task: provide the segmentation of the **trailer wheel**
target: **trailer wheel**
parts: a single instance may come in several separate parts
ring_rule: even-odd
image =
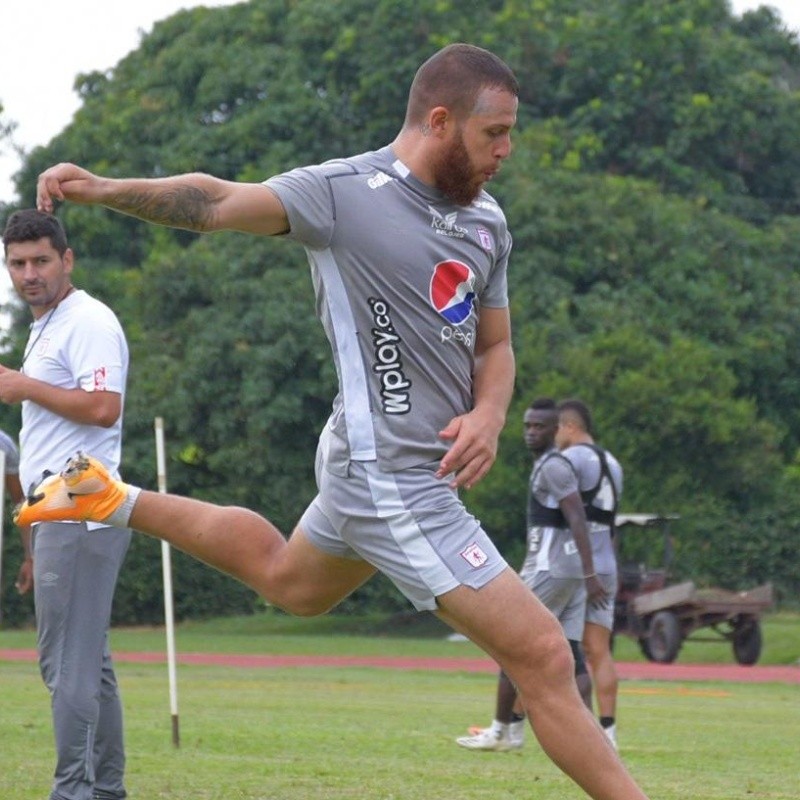
[[[653,661],[661,663],[672,663],[676,658],[682,643],[682,635],[680,623],[675,614],[669,611],[660,611],[653,616],[648,629],[647,640],[647,650],[646,655]]]
[[[736,661],[742,665],[754,665],[760,657],[763,641],[760,623],[757,619],[744,618],[737,623],[733,635],[733,650]]]

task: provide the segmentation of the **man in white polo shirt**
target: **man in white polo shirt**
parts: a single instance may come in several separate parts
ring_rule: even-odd
[[[52,215],[31,209],[16,212],[9,217],[3,235],[6,264],[15,290],[30,308],[34,320],[19,370],[0,366],[0,401],[22,405],[20,477],[25,488],[40,479],[43,471],[58,472],[75,448],[89,448],[113,474],[118,474],[121,451],[122,416],[128,365],[128,347],[120,324],[110,308],[72,285],[73,255],[60,222]],[[51,695],[57,758],[50,800],[119,800],[126,796],[123,780],[125,762],[122,711],[108,643],[108,630],[115,584],[130,541],[131,530],[93,523],[55,520],[33,525],[33,573],[40,670]]]

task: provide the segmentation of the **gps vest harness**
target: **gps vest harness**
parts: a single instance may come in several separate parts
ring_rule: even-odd
[[[593,444],[581,443],[575,446],[586,446],[594,451],[600,462],[600,472],[596,485],[580,493],[587,520],[611,527],[613,533],[615,516],[618,504],[618,493],[608,463],[605,450]],[[546,455],[536,469],[530,480],[531,490],[528,497],[528,526],[550,527],[563,529],[570,527],[559,506],[555,508],[545,506],[536,499],[532,490],[536,478],[546,462],[553,457],[559,457],[568,463],[571,469],[575,472],[574,465],[560,453],[553,451]],[[604,480],[610,488],[612,495],[612,509],[603,509],[593,504],[604,485]]]

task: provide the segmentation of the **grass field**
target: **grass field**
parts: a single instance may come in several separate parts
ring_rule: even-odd
[[[179,652],[206,652],[296,654],[317,653],[324,638],[324,653],[332,655],[355,655],[475,657],[483,654],[470,643],[453,643],[446,640],[447,629],[433,616],[422,614],[364,617],[345,617],[329,615],[311,619],[298,619],[268,608],[264,613],[252,616],[186,622],[177,626],[176,643]],[[800,663],[800,614],[792,611],[766,615],[762,621],[764,647],[759,664],[787,665]],[[163,651],[166,645],[163,628],[117,628],[112,633],[112,647],[120,651]],[[730,643],[723,641],[696,641],[692,636],[683,646],[677,661],[689,663],[735,663]],[[35,648],[35,633],[31,630],[0,630],[0,648]],[[615,657],[622,661],[643,661],[638,644],[627,637],[619,637],[615,644]],[[711,629],[703,629],[700,633],[709,638],[716,638]]]
[[[571,800],[585,796],[543,756],[531,735],[521,754],[473,753],[459,749],[452,740],[469,725],[490,721],[495,687],[493,675],[462,672],[433,672],[354,668],[251,669],[186,666],[179,667],[180,749],[172,746],[165,666],[122,663],[117,666],[125,706],[128,753],[128,787],[131,800],[429,800],[496,800],[503,797]],[[622,757],[653,800],[798,800],[798,743],[800,739],[800,689],[797,685],[641,682],[625,681],[621,687],[619,725]],[[179,625],[178,651],[412,655],[477,655],[470,644],[446,642],[433,631],[408,638],[383,635],[378,621],[296,621],[270,614],[261,617]],[[0,799],[44,800],[48,792],[53,759],[48,697],[33,663],[0,662]],[[163,649],[163,632],[158,630],[114,631],[113,646],[119,650]],[[773,630],[783,630],[787,650],[800,645],[800,616],[779,615],[764,622],[767,642]],[[2,631],[0,648],[31,646],[31,633]],[[632,642],[630,658],[639,656]]]

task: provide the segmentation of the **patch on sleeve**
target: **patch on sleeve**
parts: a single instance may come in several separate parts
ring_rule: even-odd
[[[107,387],[107,373],[105,367],[99,367],[94,370],[93,391],[106,391]]]
[[[482,566],[487,562],[488,557],[477,544],[473,542],[464,550],[460,554],[472,567],[477,568]]]

